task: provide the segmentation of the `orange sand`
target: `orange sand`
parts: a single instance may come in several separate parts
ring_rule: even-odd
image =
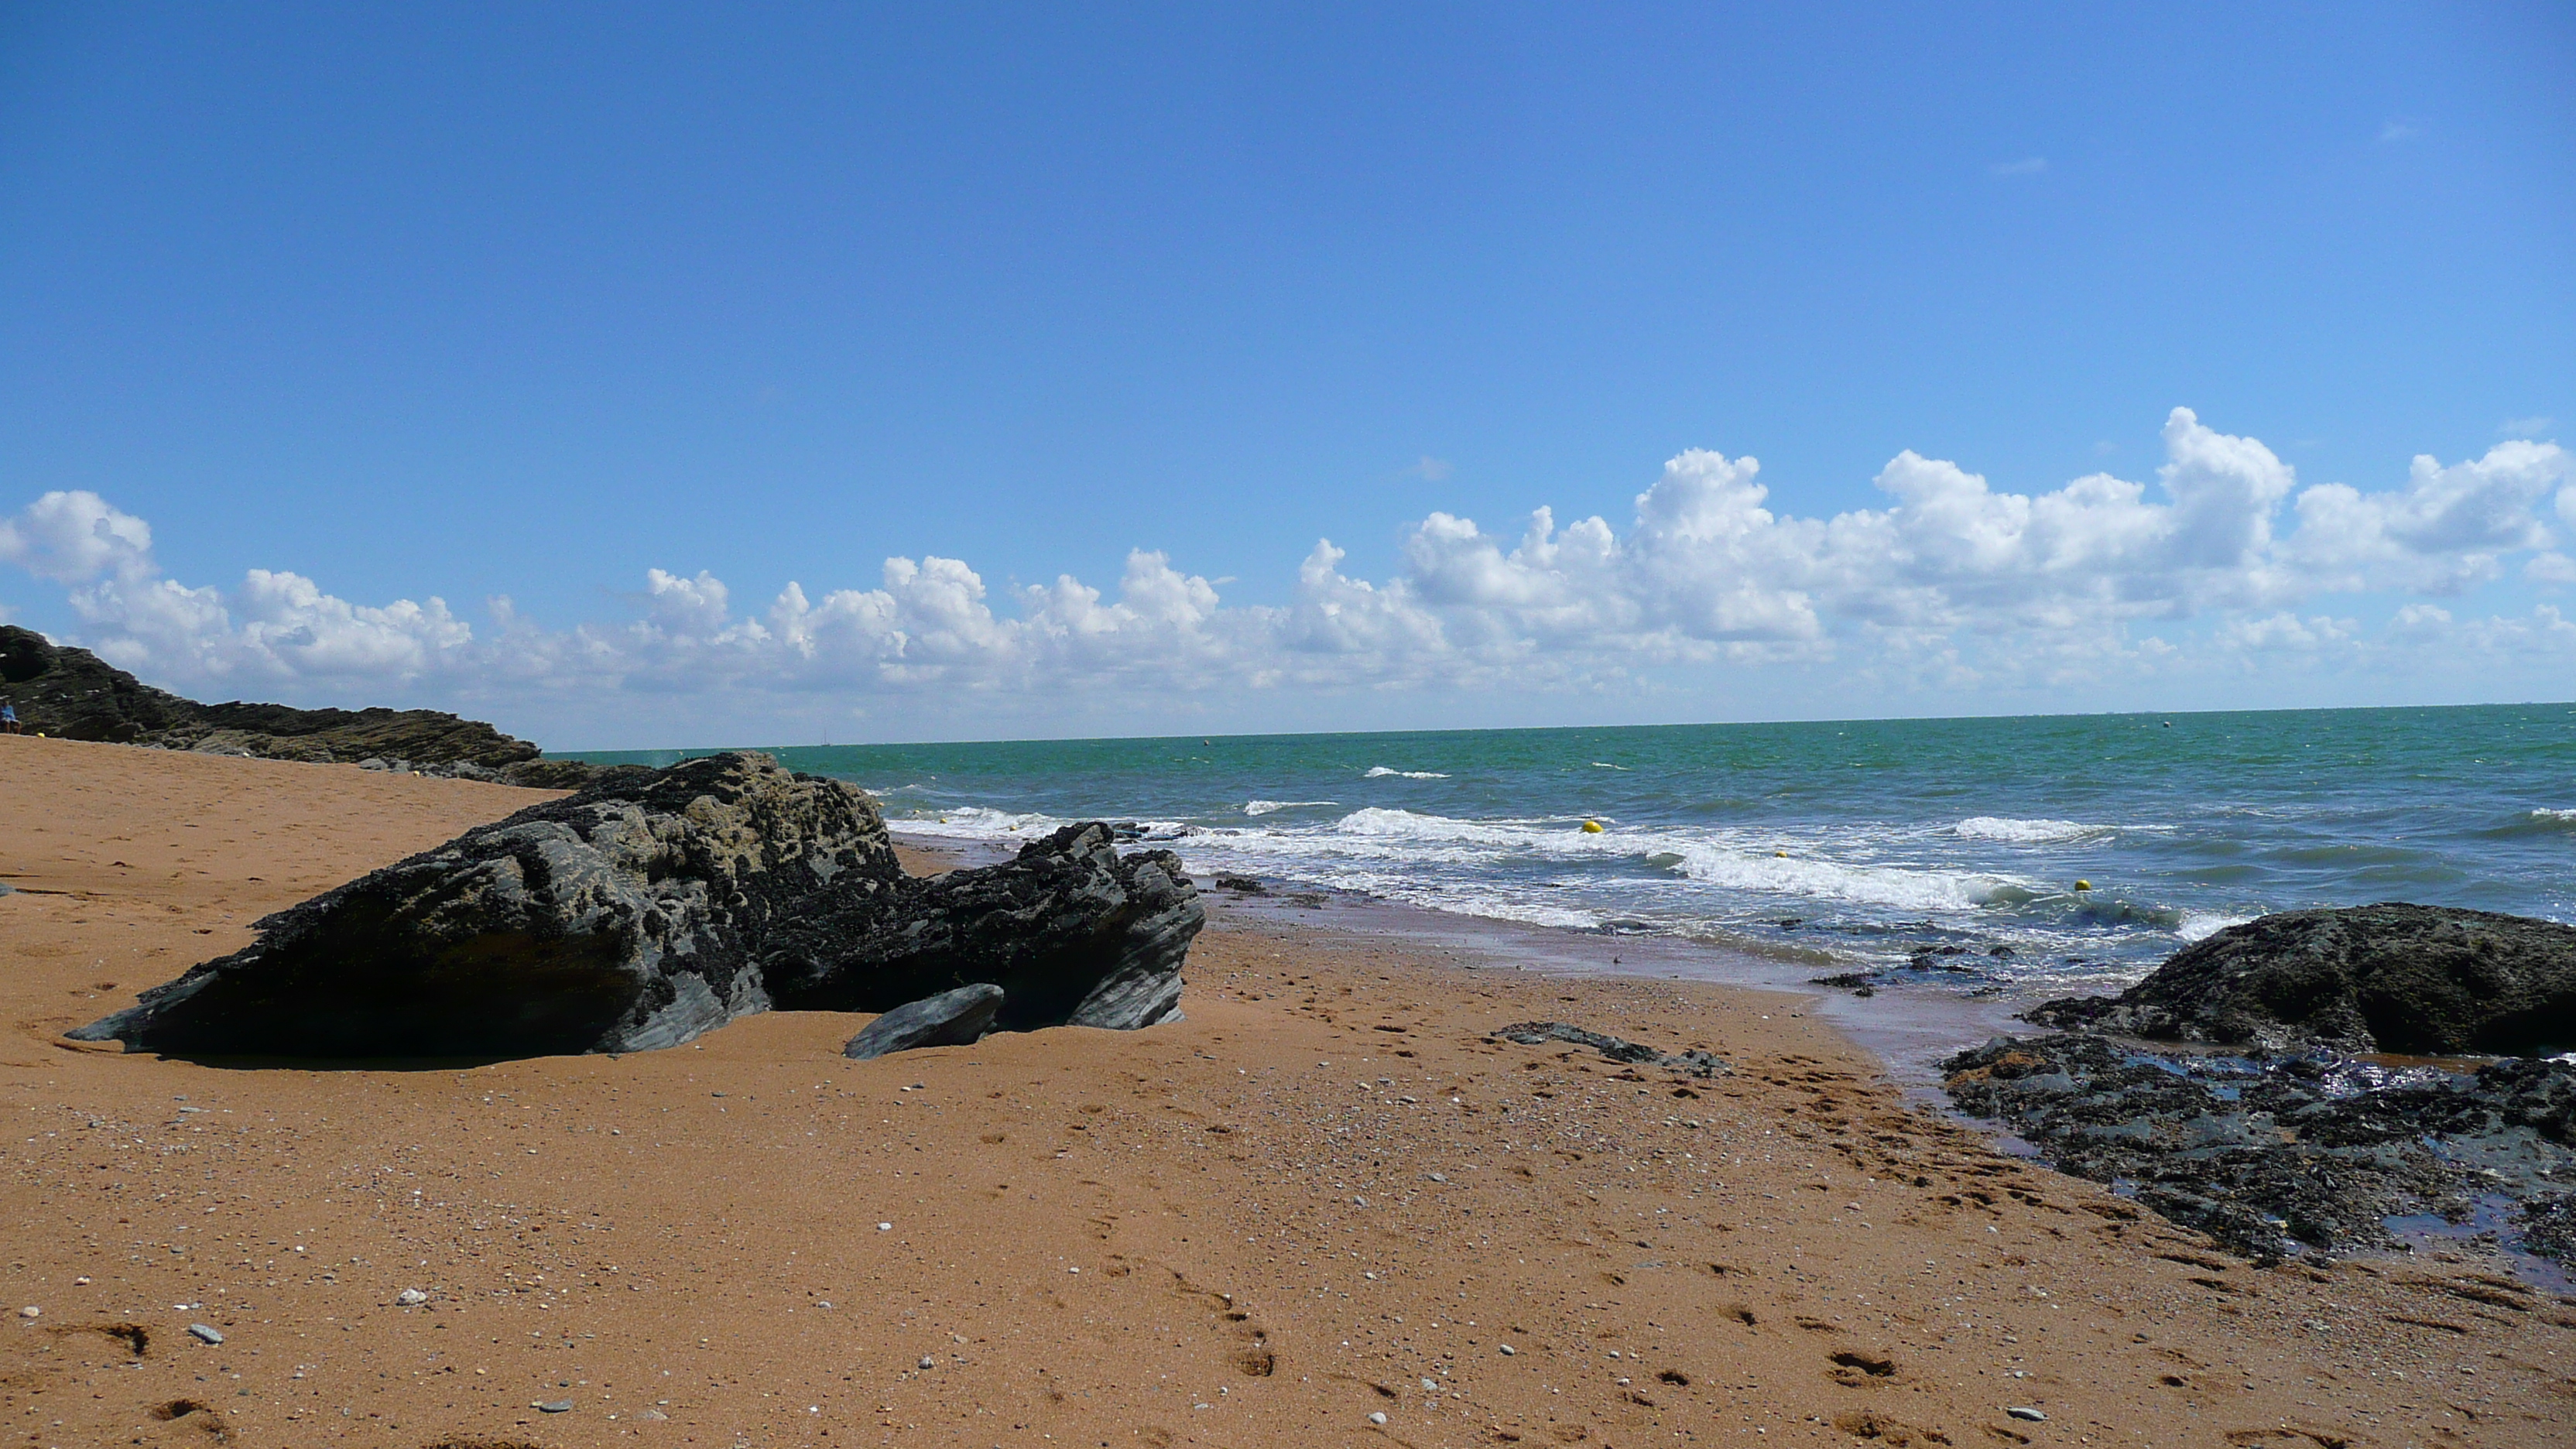
[[[528,791],[307,766],[6,737],[0,749],[0,983],[12,1029],[0,1046],[7,1144],[0,1437],[29,1445],[757,1446],[1576,1445],[2534,1445],[2570,1443],[2576,1309],[2468,1261],[2252,1269],[2098,1188],[1996,1154],[1976,1134],[1901,1105],[1867,1060],[1781,994],[1486,968],[1442,951],[1220,915],[1193,953],[1187,1023],[1129,1035],[1061,1029],[858,1064],[837,1056],[854,1018],[775,1013],[666,1052],[402,1070],[219,1066],[75,1048],[57,1037],[199,959],[245,945],[253,918],[540,797]],[[1485,1030],[1535,1016],[1725,1055],[1736,1076],[1689,1085],[1573,1051],[1493,1044]]]

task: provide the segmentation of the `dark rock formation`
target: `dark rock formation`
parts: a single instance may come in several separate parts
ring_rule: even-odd
[[[1612,1061],[1630,1065],[1651,1064],[1692,1076],[1706,1078],[1731,1073],[1730,1066],[1710,1052],[1694,1049],[1668,1055],[1650,1046],[1609,1036],[1566,1023],[1535,1021],[1502,1026],[1490,1034],[1493,1038],[1525,1045],[1543,1045],[1556,1042],[1591,1048]]]
[[[33,631],[0,624],[0,696],[12,701],[27,731],[71,739],[137,742],[147,735],[184,724],[194,719],[195,703],[146,685],[83,649],[55,645]]]
[[[2401,1070],[2319,1054],[2271,1062],[2133,1051],[2091,1034],[1991,1040],[1944,1063],[1946,1089],[1963,1111],[2008,1123],[2063,1172],[2125,1186],[2141,1204],[2260,1260],[2312,1251],[2393,1247],[2388,1217],[2427,1213],[2462,1223],[2486,1208],[2504,1210],[2525,1250],[2564,1259],[2576,1214],[2576,1066],[2551,1060],[2510,1060],[2459,1073],[2422,1068]]]
[[[896,1052],[931,1046],[972,1044],[990,1031],[1005,994],[1001,988],[981,983],[961,987],[895,1008],[879,1016],[845,1045],[843,1056],[863,1061]]]
[[[755,955],[768,930],[843,876],[843,892],[889,892],[900,873],[876,808],[853,786],[789,773],[761,756],[720,755],[647,775],[640,789],[615,781],[522,811],[258,922],[258,943],[145,993],[137,1005],[70,1034],[168,1053],[310,1056],[513,1056],[666,1047],[769,1004]]]
[[[962,983],[989,982],[1007,993],[997,1021],[1005,1030],[1057,1023],[1131,1029],[1178,1018],[1181,959],[1204,921],[1204,908],[1176,856],[1161,850],[1118,855],[1109,825],[1071,825],[1024,845],[1011,862],[903,881],[885,897],[852,900],[787,921],[768,938],[764,967],[772,994],[784,1009],[882,1011]]]
[[[262,703],[201,704],[147,685],[82,648],[57,645],[22,627],[0,626],[0,696],[13,702],[27,731],[61,738],[323,763],[376,760],[388,767],[551,788],[582,789],[601,769],[582,761],[540,760],[540,748],[480,722],[431,710],[307,710]]]
[[[902,873],[874,804],[854,786],[786,771],[762,755],[727,753],[656,771],[614,771],[575,796],[538,805],[258,922],[258,943],[151,990],[135,1006],[70,1034],[175,1054],[321,1057],[510,1056],[662,1048],[768,1006],[883,1011],[976,981],[1006,990],[1000,1025],[1140,1026],[1176,1018],[1182,957],[1204,918],[1195,893],[1168,852],[1117,857],[1103,825],[1068,827],[1001,865],[920,880]]]
[[[2139,1037],[2291,1050],[2320,1044],[2344,1052],[2544,1055],[2576,1048],[2576,927],[2482,911],[2395,904],[2278,913],[2220,932],[2177,953],[2144,981],[2117,997],[2055,1000],[2024,1014],[2032,1022],[2061,1029],[2086,1028]]]
[[[529,788],[579,790],[616,776],[631,782],[652,772],[651,767],[636,765],[599,765],[584,761],[561,759],[531,759],[502,768],[495,772],[497,782]]]
[[[319,762],[352,762],[368,758],[405,761],[413,769],[464,763],[496,771],[538,760],[537,746],[504,734],[488,724],[437,711],[370,708],[352,711],[332,708],[305,710],[281,705],[235,702],[196,706],[193,720],[164,729],[144,741],[170,748],[247,753],[258,757]]]

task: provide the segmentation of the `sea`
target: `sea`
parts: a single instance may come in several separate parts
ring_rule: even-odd
[[[1259,881],[1268,892],[1383,904],[1598,945],[1599,937],[1656,938],[1644,961],[1702,949],[1821,977],[1865,972],[1874,989],[2021,1000],[2124,987],[2194,940],[2272,910],[2391,901],[2454,905],[2576,923],[2576,704],[822,746],[762,746],[795,769],[855,782],[873,794],[898,834],[1002,849],[1075,820],[1126,822],[1140,840],[1175,851],[1206,886],[1220,875]],[[693,750],[583,754],[600,762],[675,763]]]

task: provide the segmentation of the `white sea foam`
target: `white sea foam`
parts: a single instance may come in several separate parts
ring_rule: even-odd
[[[2530,815],[2532,819],[2572,823],[2576,823],[2576,808],[2557,808],[2541,807],[2530,810]]]
[[[1608,762],[1591,762],[1592,767],[1615,770],[1626,771],[1629,767]]]
[[[1980,816],[1958,821],[1951,832],[1960,838],[2018,844],[2041,844],[2065,842],[2108,833],[2111,827],[2056,819],[2020,819],[2004,817]]]
[[[1042,834],[1069,822],[1042,814],[1009,812],[980,807],[963,807],[927,815],[895,819],[888,823],[896,829],[910,833],[960,839],[993,839],[1016,835]]]
[[[1339,802],[1325,800],[1309,801],[1279,801],[1254,799],[1247,802],[1243,809],[1244,815],[1255,817],[1271,814],[1284,809],[1307,807],[1335,807]]]
[[[1450,777],[1446,774],[1441,772],[1397,770],[1387,766],[1374,766],[1365,772],[1363,778],[1378,778],[1393,777],[1411,779],[1445,779]]]
[[[1684,840],[1668,846],[1664,852],[1678,858],[1672,868],[1691,879],[1722,887],[1837,899],[1909,910],[1967,910],[1992,902],[2002,893],[2027,884],[2003,876],[1845,863],[1814,857],[1752,854]]]
[[[1322,830],[1204,831],[1183,848],[1185,856],[1211,851],[1295,862],[1281,867],[1293,875],[1300,866],[1348,888],[1377,891],[1378,867],[1401,864],[1390,879],[1421,881],[1423,868],[1452,867],[1438,887],[1449,908],[1489,912],[1462,899],[1484,891],[1474,874],[1510,862],[1582,861],[1626,857],[1672,871],[1685,879],[1714,887],[1837,899],[1914,911],[1975,909],[2034,889],[2034,883],[2000,875],[1838,861],[1805,854],[1782,856],[1748,842],[1731,844],[1700,831],[1617,829],[1585,834],[1576,820],[1463,820],[1421,812],[1375,807],[1352,812]],[[1537,919],[1523,905],[1508,912],[1515,919]],[[1385,893],[1411,900],[1419,891],[1400,889]]]
[[[1446,912],[1557,928],[1588,929],[1601,923],[1599,913],[1536,898],[1540,893],[1517,890],[1505,885],[1455,877],[1427,878],[1420,872],[1402,869],[1374,870],[1345,864],[1320,872],[1320,884],[1377,898]]]
[[[1331,827],[1338,835],[1415,841],[1466,842],[1509,851],[1545,847],[1535,822],[1515,820],[1469,821],[1399,809],[1372,807],[1354,811]]]
[[[1260,818],[1302,802],[1253,801],[1245,812],[1259,822],[1240,826],[1202,825],[1174,844],[1194,873],[1242,869],[1454,912],[1554,926],[1581,927],[1597,924],[1605,907],[1594,901],[1558,903],[1549,888],[1493,874],[1519,875],[1533,867],[1626,859],[1716,891],[1792,896],[1910,912],[1962,912],[2016,904],[2046,890],[2044,883],[2007,875],[1829,857],[1803,847],[1781,856],[1773,831],[1740,833],[1706,828],[1611,829],[1585,834],[1579,818],[1470,820],[1379,806],[1355,810],[1327,823],[1282,823]],[[972,807],[890,822],[902,830],[928,835],[993,840],[1025,839],[1067,823],[1051,816]],[[2213,916],[2210,931],[2231,921]]]
[[[2250,916],[2191,911],[2185,910],[2174,928],[2174,934],[2187,943],[2195,943],[2231,926],[2243,924],[2255,918]]]

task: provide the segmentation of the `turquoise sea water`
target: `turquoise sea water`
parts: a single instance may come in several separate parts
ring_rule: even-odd
[[[2107,986],[2142,975],[2185,942],[2269,910],[2404,899],[2576,921],[2576,704],[2436,708],[778,748],[791,767],[854,781],[875,793],[898,831],[1002,843],[1078,818],[1136,822],[1204,876],[1222,871],[1540,926],[1695,938],[1836,970],[1897,967],[1932,989],[2022,992]],[[659,765],[705,751],[584,755]]]

